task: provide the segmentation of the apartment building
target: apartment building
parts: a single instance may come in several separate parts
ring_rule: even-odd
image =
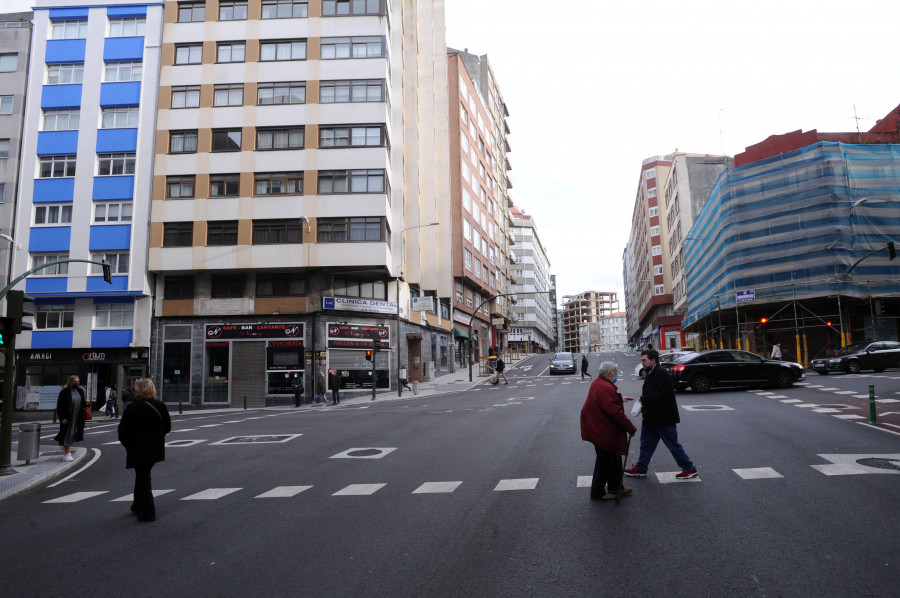
[[[413,381],[451,368],[450,167],[439,147],[447,147],[447,88],[432,83],[448,79],[442,10],[410,0],[233,0],[165,3],[148,267],[156,275],[152,370],[164,400],[208,406],[287,404],[298,382],[309,392],[317,374],[337,372],[342,390],[352,393],[396,386],[401,367]],[[364,352],[375,347],[375,377]]]
[[[550,273],[550,263],[545,249],[540,239],[534,219],[519,208],[514,207],[510,210],[513,221],[512,233],[515,242],[513,249],[515,260],[512,270],[514,280],[513,290],[516,294],[516,302],[511,309],[516,315],[510,340],[523,352],[541,352],[550,351],[555,344],[555,333],[553,313],[555,302],[555,282]]]
[[[14,232],[15,200],[17,187],[27,79],[31,38],[31,12],[0,14],[0,233],[10,238],[0,241],[0,284],[5,287],[10,280],[9,273],[12,255],[15,250]]]
[[[90,392],[99,395],[106,384],[121,390],[132,379],[146,375],[150,348],[151,289],[146,272],[147,240],[162,19],[162,5],[132,0],[119,0],[109,4],[69,0],[36,0],[24,115],[16,223],[16,242],[23,248],[15,253],[13,276],[58,260],[108,261],[112,266],[112,285],[103,281],[101,266],[77,261],[55,265],[36,271],[17,287],[36,298],[35,330],[21,334],[17,340],[17,384],[24,387],[27,405],[52,410],[56,394],[68,375],[79,374]]]
[[[602,317],[619,311],[619,300],[616,292],[608,292],[587,291],[574,295],[563,296],[563,329],[562,350],[566,351],[575,352],[582,350],[582,325],[599,322]]]
[[[453,316],[457,363],[466,365],[470,342],[475,360],[486,355],[491,347],[506,347],[511,318],[508,297],[490,298],[509,293],[510,244],[508,202],[508,190],[511,186],[507,174],[508,128],[505,119],[508,114],[486,57],[450,49],[448,53],[450,179],[451,183],[453,247],[453,280],[454,286]],[[469,322],[474,338],[469,339]]]

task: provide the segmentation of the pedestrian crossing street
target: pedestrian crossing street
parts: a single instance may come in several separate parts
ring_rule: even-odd
[[[817,456],[831,463],[809,465],[813,469],[826,476],[836,476],[870,474],[891,474],[900,475],[900,453],[894,454],[821,454]],[[68,504],[81,502],[96,498],[108,499],[112,502],[130,502],[133,498],[132,493],[109,499],[110,489],[76,492],[43,501],[44,504]],[[386,483],[353,483],[340,488],[321,488],[332,497],[356,496],[371,496],[386,489],[390,485]],[[177,499],[181,501],[213,501],[244,493],[246,489],[239,487],[222,487],[193,491]],[[405,488],[400,491],[416,495],[431,494],[451,494],[463,485],[463,481],[426,481],[413,489]],[[540,483],[540,478],[512,478],[499,480],[493,488],[492,492],[520,492],[535,491]],[[293,498],[316,487],[312,485],[292,485],[275,487],[252,497],[256,499],[286,499]],[[783,479],[785,475],[769,467],[739,468],[730,470],[742,480]],[[684,480],[676,480],[677,471],[665,472],[655,472],[635,482],[640,484],[652,479],[661,484],[683,485],[702,482],[701,477]],[[577,476],[574,488],[590,488],[593,476]],[[152,491],[155,497],[177,492],[177,489],[161,489]]]

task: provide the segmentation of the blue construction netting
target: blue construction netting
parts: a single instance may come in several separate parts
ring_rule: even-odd
[[[687,326],[711,312],[736,306],[738,291],[754,291],[756,304],[837,295],[856,297],[900,297],[900,260],[889,262],[886,251],[872,256],[855,268],[849,277],[846,273],[857,259],[896,240],[900,248],[900,145],[865,145],[823,141],[800,149],[722,172],[685,240],[686,291],[689,309],[682,325]]]

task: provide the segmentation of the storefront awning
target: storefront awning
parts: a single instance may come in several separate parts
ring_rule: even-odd
[[[464,329],[454,328],[454,336],[461,338],[468,339],[469,337],[468,331]],[[473,335],[473,340],[477,341],[478,336],[476,331]]]

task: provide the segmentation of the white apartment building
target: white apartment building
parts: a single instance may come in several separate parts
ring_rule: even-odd
[[[515,343],[522,352],[539,352],[550,351],[555,343],[555,336],[553,313],[554,302],[551,298],[550,291],[556,288],[551,284],[550,263],[543,245],[538,234],[534,219],[516,207],[510,209],[513,220],[512,234],[515,242],[512,249],[516,261],[512,267],[513,291],[517,293],[516,302],[512,307],[516,320],[509,338],[510,344]]]

